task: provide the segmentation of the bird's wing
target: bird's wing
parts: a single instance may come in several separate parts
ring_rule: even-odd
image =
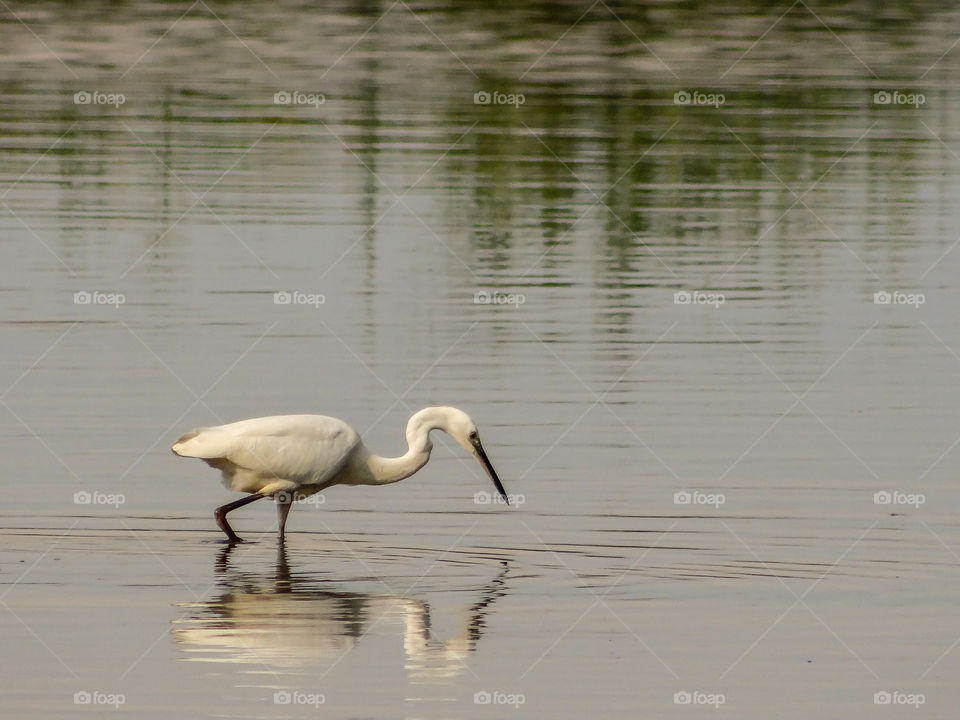
[[[201,458],[206,460],[223,458],[240,467],[279,478],[299,480],[319,484],[340,470],[361,439],[349,425],[335,418],[313,415],[295,415],[266,417],[195,430],[180,437],[173,446],[173,451],[180,456]]]

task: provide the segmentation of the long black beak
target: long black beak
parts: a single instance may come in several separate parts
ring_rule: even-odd
[[[478,460],[490,477],[496,488],[504,503],[509,505],[509,501],[505,490],[497,474],[489,460],[478,438],[472,443]]]

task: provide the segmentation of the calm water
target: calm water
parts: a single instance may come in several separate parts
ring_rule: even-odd
[[[960,263],[957,11],[918,1],[887,10],[872,4],[620,4],[346,3],[342,4],[200,3],[13,3],[0,8],[0,483],[0,612],[4,715],[47,719],[119,711],[137,717],[699,717],[715,709],[741,717],[864,717],[915,710],[940,717],[957,704],[958,640],[960,330],[955,282]],[[454,404],[471,412],[508,490],[523,497],[516,510],[474,501],[489,483],[454,443],[439,437],[432,462],[414,478],[387,488],[332,488],[319,503],[294,508],[286,552],[278,554],[267,502],[236,512],[235,528],[255,542],[224,551],[210,511],[232,497],[203,464],[176,459],[167,448],[185,429],[265,414],[318,411],[348,419],[376,452],[400,454],[407,415],[428,404]]]

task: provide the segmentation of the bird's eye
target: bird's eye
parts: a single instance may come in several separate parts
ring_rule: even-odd
[[[472,430],[469,434],[468,438],[472,441],[473,441],[477,440],[479,436],[477,430]]]

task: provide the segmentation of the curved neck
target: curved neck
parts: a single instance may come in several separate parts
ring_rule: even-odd
[[[452,413],[460,413],[469,424],[469,419],[461,412],[453,408],[445,407],[428,407],[414,414],[408,422],[405,433],[408,446],[407,452],[402,456],[394,458],[386,458],[370,454],[366,460],[373,484],[386,484],[399,481],[417,472],[429,459],[432,447],[429,435],[432,430],[438,429],[450,433],[449,424]]]
[[[411,446],[403,456],[392,458],[383,457],[371,454],[367,463],[375,484],[387,484],[397,482],[414,474],[429,460],[431,447],[429,441],[424,449]]]
[[[400,457],[386,458],[371,454],[368,459],[368,466],[375,484],[387,484],[399,481],[417,472],[429,459],[432,446],[428,434],[439,425],[428,410],[414,414],[408,423],[405,434],[408,445],[408,451]]]

